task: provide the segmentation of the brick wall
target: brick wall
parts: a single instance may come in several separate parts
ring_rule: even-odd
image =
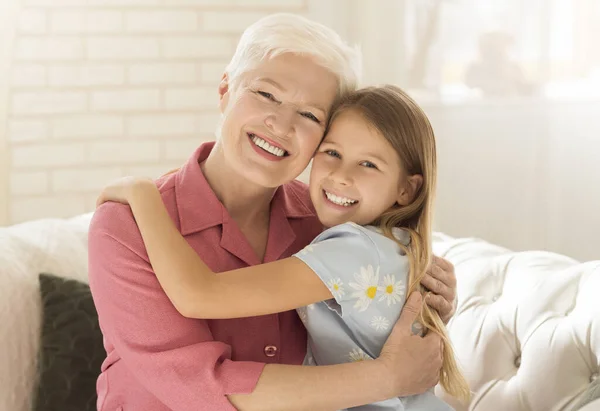
[[[120,176],[131,174],[155,177],[181,164],[201,142],[213,139],[213,128],[216,123],[217,85],[225,65],[232,54],[241,31],[251,23],[269,13],[283,11],[307,14],[310,2],[303,0],[21,0],[14,24],[8,77],[4,82],[8,105],[0,133],[0,144],[4,134],[5,165],[0,175],[8,184],[5,223],[15,223],[36,218],[69,216],[92,210],[98,190],[107,182]]]

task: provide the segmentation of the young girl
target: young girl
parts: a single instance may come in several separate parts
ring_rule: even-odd
[[[215,274],[204,264],[178,231],[163,206],[158,188],[151,180],[127,178],[105,189],[97,202],[116,201],[130,204],[148,252],[149,259],[162,286],[178,311],[185,316],[210,319],[248,317],[297,309],[309,335],[306,364],[329,365],[377,358],[399,315],[408,295],[415,290],[424,292],[419,284],[431,259],[431,223],[436,174],[436,152],[434,134],[427,117],[414,101],[396,86],[383,86],[359,90],[340,102],[333,112],[328,130],[314,158],[310,178],[310,195],[319,219],[327,229],[309,245],[292,257],[274,262]],[[466,381],[458,369],[444,325],[436,312],[423,303],[418,323],[413,326],[414,333],[434,332],[442,336],[444,343],[444,363],[440,376],[441,385],[451,395],[467,401],[470,394]],[[449,406],[429,391],[423,394],[389,400],[356,408],[362,410],[449,410]],[[265,129],[264,134],[252,134],[253,141],[264,150],[272,150],[277,141]]]

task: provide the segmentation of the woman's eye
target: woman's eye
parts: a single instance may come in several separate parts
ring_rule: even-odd
[[[325,153],[330,156],[332,157],[341,158],[340,154],[335,150],[326,150]]]
[[[360,164],[368,168],[378,169],[378,168],[374,163],[367,161],[365,161]]]
[[[276,102],[276,100],[274,96],[270,93],[262,91],[261,92],[260,90],[256,92],[263,97],[269,100]]]
[[[302,112],[301,115],[313,121],[318,124],[320,124],[320,120],[313,114],[309,112]]]

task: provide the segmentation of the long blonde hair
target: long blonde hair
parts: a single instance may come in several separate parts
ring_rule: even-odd
[[[395,241],[408,257],[410,262],[408,295],[416,289],[423,294],[427,292],[420,283],[432,258],[431,242],[432,236],[433,205],[436,185],[436,145],[433,129],[426,115],[413,99],[398,87],[390,85],[364,88],[351,94],[339,102],[334,111],[329,124],[341,113],[349,110],[361,116],[385,138],[389,141],[397,153],[405,172],[409,175],[421,174],[424,181],[418,190],[412,203],[406,206],[396,205],[378,218],[372,224],[380,227],[385,235]],[[426,329],[439,335],[444,343],[443,364],[440,374],[440,382],[445,391],[456,398],[466,401],[470,399],[470,390],[467,382],[458,366],[446,328],[438,313],[423,303],[419,315],[419,320]],[[406,247],[392,233],[392,227],[402,228],[410,235],[410,243]]]

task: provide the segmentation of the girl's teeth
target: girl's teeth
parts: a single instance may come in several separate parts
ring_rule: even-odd
[[[266,151],[270,153],[279,157],[283,157],[284,156],[286,152],[283,150],[277,147],[271,145],[264,140],[260,138],[255,135],[251,134],[251,136],[253,143],[261,148]]]
[[[343,197],[341,197],[325,191],[326,197],[332,202],[336,204],[345,206],[349,206],[357,202],[355,201],[357,200],[353,200]]]

